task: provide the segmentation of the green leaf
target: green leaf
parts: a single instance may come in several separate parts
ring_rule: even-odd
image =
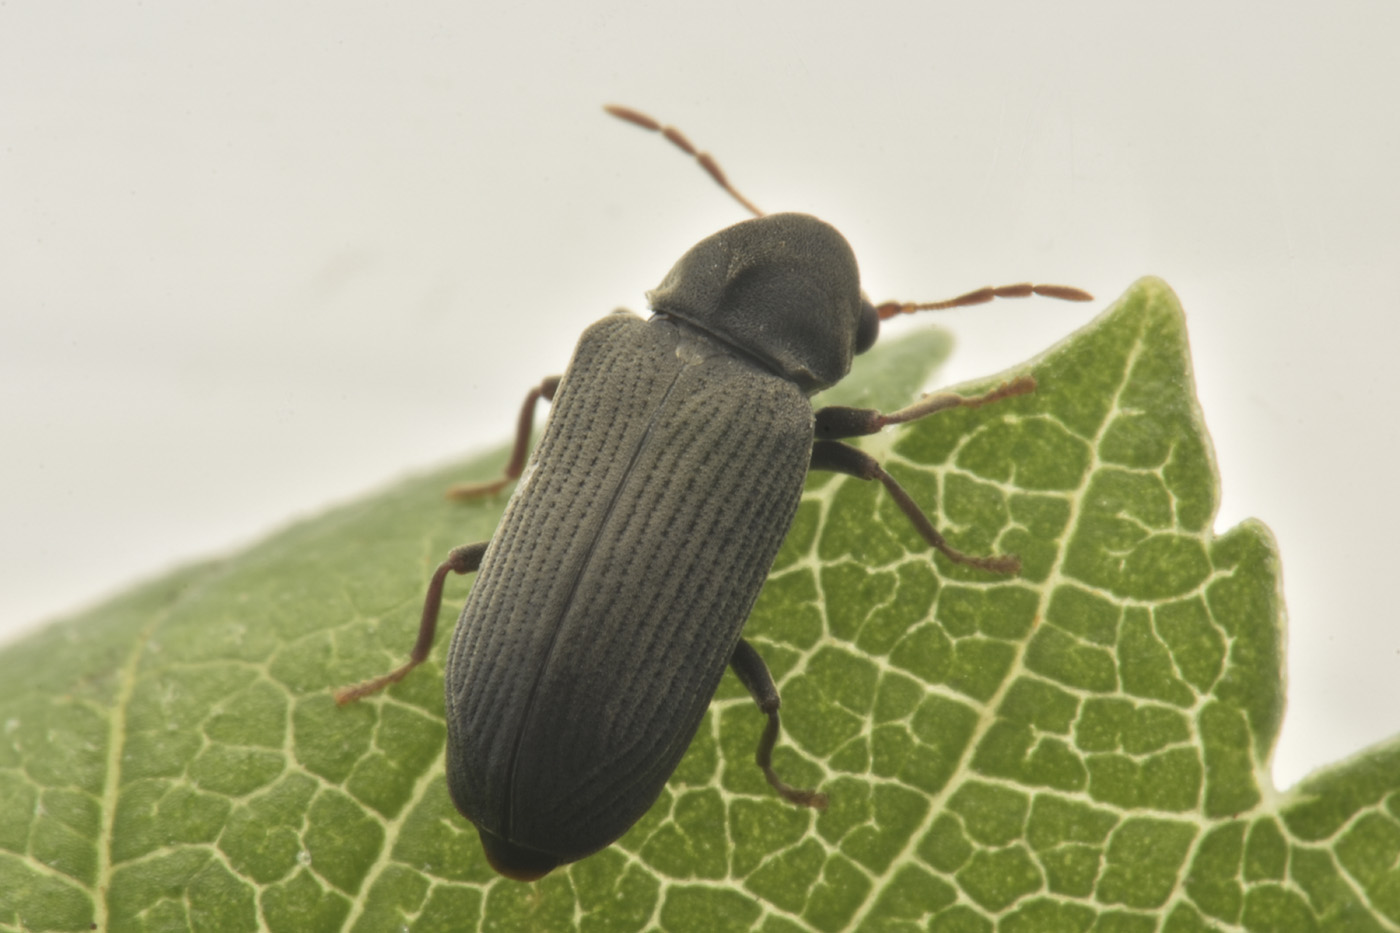
[[[1017,552],[1025,565],[1020,578],[998,578],[933,557],[885,492],[860,481],[816,475],[747,630],[780,681],[786,730],[775,764],[792,783],[822,786],[832,801],[821,815],[780,803],[751,762],[762,719],[730,675],[663,798],[620,843],[529,886],[497,878],[485,864],[473,829],[453,810],[443,786],[442,639],[429,662],[385,694],[340,710],[329,690],[395,666],[412,645],[424,581],[451,545],[490,537],[502,502],[459,508],[441,500],[449,481],[491,476],[500,456],[424,476],[292,528],[233,558],[186,568],[0,652],[0,929],[129,931],[634,930],[1370,931],[1400,926],[1400,741],[1368,751],[1276,794],[1266,768],[1282,715],[1282,611],[1276,550],[1265,526],[1251,521],[1216,537],[1217,476],[1193,389],[1182,312],[1165,284],[1145,279],[1090,326],[1019,370],[1035,375],[1037,393],[980,409],[949,411],[863,442],[912,493],[956,546],[973,553]],[[841,389],[844,401],[893,408],[907,399],[947,340],[929,335],[880,348]],[[452,580],[446,602],[458,605],[471,581]]]

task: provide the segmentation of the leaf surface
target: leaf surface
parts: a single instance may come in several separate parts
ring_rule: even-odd
[[[1091,325],[1012,374],[1034,374],[1037,393],[977,410],[947,412],[862,442],[904,483],[958,548],[1018,553],[1023,576],[1001,579],[934,558],[885,493],[860,481],[816,475],[747,629],[780,682],[786,731],[775,764],[790,782],[825,789],[832,805],[820,815],[781,804],[751,762],[762,719],[731,675],[658,805],[617,845],[529,886],[496,878],[444,791],[441,640],[431,661],[385,695],[338,710],[329,689],[394,667],[412,644],[424,581],[450,546],[491,536],[502,502],[459,508],[440,498],[449,482],[492,475],[500,455],[410,480],[366,500],[299,524],[232,558],[189,567],[0,651],[0,929],[137,931],[762,930],[1009,931],[1396,930],[1400,925],[1400,743],[1389,742],[1276,794],[1266,768],[1282,716],[1283,609],[1275,544],[1258,521],[1214,535],[1217,477],[1192,382],[1182,311],[1164,283],[1144,279]],[[876,349],[841,389],[843,402],[899,407],[947,346],[936,332]],[[445,603],[459,605],[470,581],[455,580]]]

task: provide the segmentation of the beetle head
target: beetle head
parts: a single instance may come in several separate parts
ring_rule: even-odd
[[[834,384],[848,373],[853,355],[870,347],[878,333],[878,316],[861,292],[855,255],[842,235],[831,226],[806,214],[780,213],[745,221],[713,234],[691,248],[647,297],[653,311],[678,318],[759,359],[810,394]]]

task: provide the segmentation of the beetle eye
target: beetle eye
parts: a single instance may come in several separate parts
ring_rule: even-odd
[[[855,352],[859,354],[869,350],[878,337],[880,320],[877,311],[870,301],[862,294],[861,299],[861,317],[856,336]]]

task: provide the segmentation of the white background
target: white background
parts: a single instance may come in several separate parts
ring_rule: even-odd
[[[1290,706],[1275,764],[1278,785],[1400,730],[1400,637],[1394,596],[1400,503],[1394,476],[1400,332],[1400,6],[1389,4],[1167,3],[625,3],[33,2],[0,5],[0,638],[78,608],[179,562],[232,550],[291,520],[507,437],[525,388],[561,368],[580,329],[619,304],[636,308],[684,248],[744,215],[663,142],[601,115],[600,103],[625,102],[683,127],[761,207],[818,213],[851,239],[872,298],[942,298],[984,284],[1034,279],[1082,285],[1101,297],[1093,307],[1011,301],[943,317],[960,342],[944,382],[984,375],[1022,361],[1077,328],[1143,273],[1166,277],[1187,307],[1199,390],[1224,479],[1220,530],[1250,515],[1266,520],[1282,544],[1290,619]]]

